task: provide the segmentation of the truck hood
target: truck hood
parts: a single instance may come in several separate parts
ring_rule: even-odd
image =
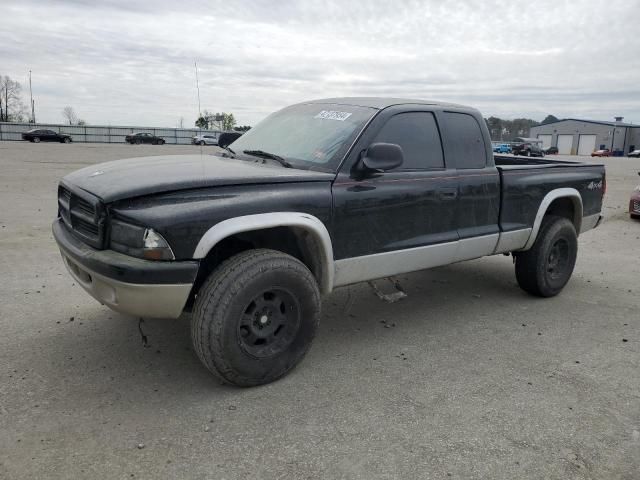
[[[290,168],[285,168],[278,164],[272,164],[269,160],[264,164],[256,157],[257,162],[226,158],[212,155],[168,155],[162,156],[131,158],[98,164],[78,170],[64,177],[62,182],[70,187],[75,186],[96,196],[106,203],[128,198],[180,190],[217,186],[247,184],[322,181],[332,181],[336,174]]]

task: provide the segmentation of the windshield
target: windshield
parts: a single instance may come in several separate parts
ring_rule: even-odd
[[[342,158],[365,124],[378,111],[372,108],[346,105],[326,104],[307,104],[288,107],[272,114],[231,144],[233,151],[240,155],[244,151],[258,150],[282,157],[297,168],[316,168],[324,170],[335,170]]]

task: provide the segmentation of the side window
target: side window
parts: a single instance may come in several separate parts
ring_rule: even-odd
[[[474,117],[468,114],[448,112],[444,112],[443,116],[446,129],[447,149],[447,159],[453,160],[458,169],[483,168],[486,166],[486,155],[485,146],[481,129]]]
[[[428,112],[408,112],[395,115],[389,119],[376,136],[373,143],[381,142],[397,144],[403,149],[404,160],[400,170],[444,168],[444,162],[441,142],[439,132],[433,114]]]

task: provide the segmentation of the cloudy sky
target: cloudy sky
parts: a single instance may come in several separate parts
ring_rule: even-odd
[[[561,117],[608,119],[618,115],[640,124],[640,0],[539,1],[459,0],[408,1],[394,0],[251,1],[17,0],[2,0],[0,30],[0,73],[21,81],[28,95],[28,70],[33,71],[33,90],[38,121],[61,122],[63,106],[72,105],[80,117],[92,124],[176,126],[183,116],[185,126],[192,126],[198,112],[194,60],[198,61],[202,110],[234,112],[239,124],[254,124],[274,109],[307,99],[335,96],[393,96],[442,100],[476,106],[487,116],[544,118],[548,113]]]

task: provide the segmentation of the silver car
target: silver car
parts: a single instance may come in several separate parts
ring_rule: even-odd
[[[196,145],[218,145],[218,132],[212,132],[210,133],[202,133],[195,135],[192,139],[192,143]]]

